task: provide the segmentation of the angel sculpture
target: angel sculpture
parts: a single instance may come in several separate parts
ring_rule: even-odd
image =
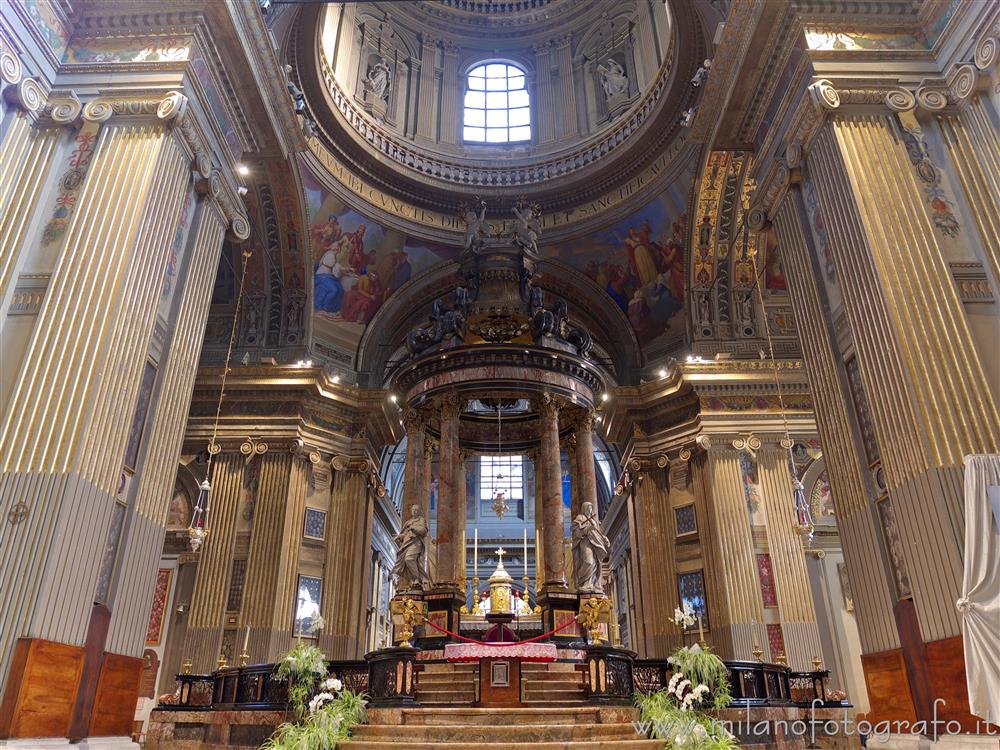
[[[612,58],[608,58],[605,65],[598,64],[597,69],[606,98],[608,101],[627,94],[628,88],[628,79],[621,64]]]
[[[484,243],[484,239],[490,236],[492,229],[489,223],[485,221],[486,209],[486,201],[480,200],[477,205],[479,210],[472,207],[465,207],[463,218],[466,226],[465,243],[465,248],[475,253],[480,252]]]
[[[512,208],[515,218],[512,231],[512,242],[524,251],[537,254],[538,250],[537,242],[541,232],[540,216],[542,211],[537,204],[528,206],[520,202]]]

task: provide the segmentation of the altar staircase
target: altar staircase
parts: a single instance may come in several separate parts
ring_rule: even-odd
[[[338,744],[338,750],[478,750],[485,748],[510,750],[663,750],[663,741],[644,739],[637,734],[633,725],[636,710],[627,708],[613,709],[585,706],[574,707],[522,708],[411,708],[382,713],[373,711],[372,723],[355,727],[352,740]]]
[[[584,705],[586,694],[583,673],[578,670],[575,663],[524,663],[521,667],[521,697],[527,707],[571,707]],[[471,707],[476,700],[476,688],[477,674],[475,664],[463,664],[432,663],[423,665],[417,679],[416,699],[420,706],[429,708],[458,707]]]

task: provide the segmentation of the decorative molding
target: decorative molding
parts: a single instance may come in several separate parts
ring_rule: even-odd
[[[8,311],[8,315],[33,315],[38,313],[45,296],[50,279],[50,274],[44,273],[37,274],[20,274],[12,295]]]
[[[239,451],[248,461],[258,455],[262,455],[268,451],[268,444],[256,437],[252,436],[246,439],[240,446]]]
[[[3,90],[3,97],[9,103],[20,108],[30,114],[35,114],[43,107],[46,97],[44,90],[35,78],[22,78],[16,83],[6,86]]]

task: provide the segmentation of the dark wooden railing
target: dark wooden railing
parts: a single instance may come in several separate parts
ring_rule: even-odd
[[[226,668],[209,675],[177,674],[178,691],[161,702],[161,707],[184,710],[286,710],[288,706],[288,680],[276,677],[273,663]],[[829,671],[793,672],[786,666],[755,661],[726,661],[734,707],[787,706],[810,706],[817,700],[821,706],[845,706],[847,701],[831,699],[827,689]],[[593,703],[630,703],[635,692],[651,693],[666,689],[674,669],[666,660],[636,660],[632,652],[608,646],[587,646],[585,662],[589,701]],[[367,654],[365,661],[336,661],[327,663],[327,677],[337,677],[346,689],[366,694],[373,705],[414,705],[418,675],[415,649],[391,648]]]

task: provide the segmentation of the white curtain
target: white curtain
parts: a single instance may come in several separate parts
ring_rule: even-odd
[[[965,456],[965,545],[963,590],[957,605],[962,617],[964,653],[971,713],[994,723],[1000,723],[1000,454]]]

